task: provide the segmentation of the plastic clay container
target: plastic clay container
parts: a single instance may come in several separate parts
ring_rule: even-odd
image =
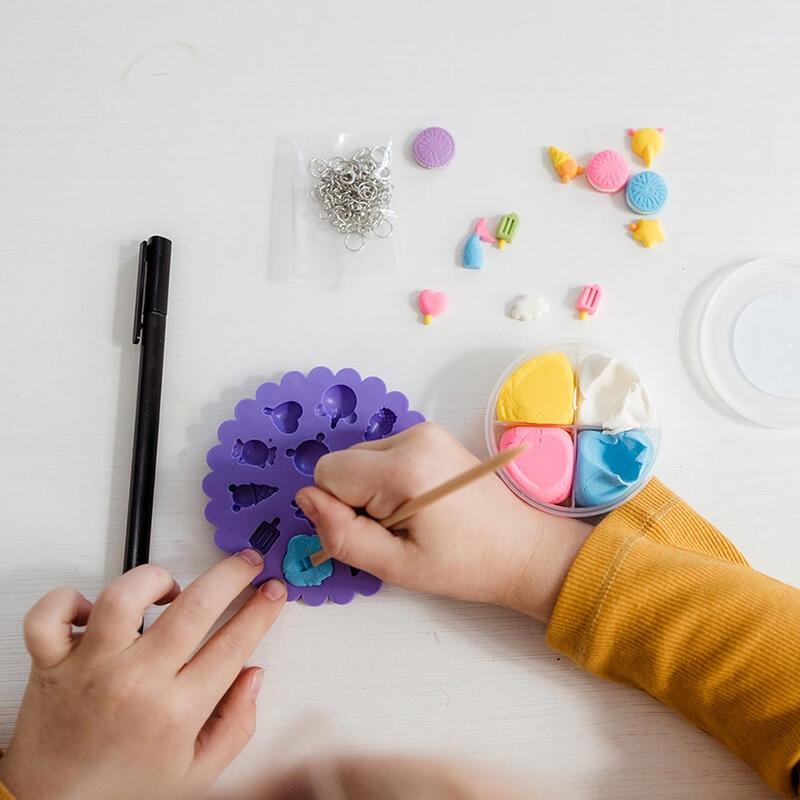
[[[492,456],[500,451],[499,441],[507,430],[517,427],[560,428],[568,433],[572,440],[575,460],[572,485],[567,497],[560,504],[545,502],[532,496],[510,476],[506,468],[499,475],[512,491],[530,505],[544,512],[565,517],[583,518],[607,514],[630,499],[644,487],[652,475],[658,458],[661,440],[661,431],[655,410],[651,415],[646,427],[629,429],[644,434],[650,442],[651,448],[648,460],[636,482],[628,486],[620,496],[615,497],[613,501],[597,505],[579,505],[576,501],[576,489],[574,477],[577,473],[578,449],[576,445],[579,434],[584,431],[603,431],[602,427],[579,425],[575,423],[580,395],[577,379],[572,401],[573,411],[573,424],[549,425],[534,421],[519,421],[511,422],[499,420],[497,412],[498,398],[509,377],[526,362],[539,356],[555,353],[563,353],[568,359],[575,375],[582,360],[591,355],[614,357],[637,372],[643,385],[648,388],[646,378],[634,363],[600,343],[582,339],[565,339],[547,342],[528,352],[510,364],[499,378],[490,396],[485,418],[485,433],[488,450]]]

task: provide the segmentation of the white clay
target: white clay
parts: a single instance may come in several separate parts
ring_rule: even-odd
[[[539,319],[549,312],[549,305],[544,299],[537,297],[532,297],[526,295],[515,300],[510,310],[510,317],[515,320],[522,321],[534,321]]]

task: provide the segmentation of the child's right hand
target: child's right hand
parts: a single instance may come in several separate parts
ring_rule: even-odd
[[[522,502],[494,475],[488,476],[425,508],[402,525],[400,535],[393,534],[374,521],[392,514],[402,503],[474,466],[478,460],[447,432],[432,423],[424,423],[392,437],[326,455],[316,463],[315,486],[298,492],[297,503],[314,525],[328,554],[357,568],[365,569],[388,581],[404,587],[462,599],[496,603],[512,607],[543,620],[548,619],[571,562],[591,529],[583,522],[544,515]],[[370,517],[355,514],[353,508],[365,508]]]

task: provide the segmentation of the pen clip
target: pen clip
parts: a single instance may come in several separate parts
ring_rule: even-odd
[[[135,308],[132,341],[134,345],[139,344],[144,323],[143,314],[144,297],[146,276],[146,259],[147,241],[143,240],[140,244],[139,249],[138,271],[137,282]]]

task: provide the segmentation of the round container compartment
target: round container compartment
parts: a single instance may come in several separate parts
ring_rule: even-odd
[[[539,427],[556,427],[567,431],[575,443],[579,432],[586,430],[603,430],[599,427],[576,425],[540,425],[536,423],[498,421],[496,411],[498,396],[506,381],[515,370],[530,359],[550,353],[562,353],[566,355],[575,372],[579,363],[584,357],[597,354],[616,358],[637,372],[644,386],[649,387],[646,378],[636,365],[600,343],[582,339],[563,339],[544,343],[515,360],[501,375],[491,394],[485,417],[485,432],[487,445],[490,455],[495,456],[499,451],[498,443],[504,432],[510,428],[527,424]],[[542,511],[559,516],[578,518],[592,517],[609,513],[637,494],[646,484],[652,475],[658,458],[661,440],[661,430],[658,424],[657,413],[654,413],[650,423],[646,428],[637,429],[646,434],[652,445],[652,455],[639,480],[623,495],[609,503],[591,506],[578,506],[575,502],[574,480],[569,496],[560,504],[546,503],[529,496],[504,470],[500,470],[500,477],[515,494],[532,506]],[[572,404],[577,413],[578,395],[577,388]],[[577,446],[574,453],[577,460]]]

